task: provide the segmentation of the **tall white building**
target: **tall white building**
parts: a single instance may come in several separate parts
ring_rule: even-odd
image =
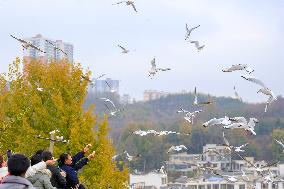
[[[35,36],[30,38],[25,38],[26,41],[30,42],[41,49],[46,53],[41,52],[32,48],[25,49],[24,52],[24,59],[27,60],[32,59],[30,58],[37,59],[45,60],[50,60],[50,59],[58,61],[64,59],[68,59],[69,62],[73,62],[73,45],[69,43],[64,42],[61,40],[55,40],[43,37],[40,33]],[[65,52],[66,54],[57,49],[55,49],[54,46],[58,48]],[[45,41],[48,40],[49,42]]]

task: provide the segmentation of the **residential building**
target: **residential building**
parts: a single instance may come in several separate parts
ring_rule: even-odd
[[[170,94],[162,91],[152,90],[145,90],[143,94],[143,101],[145,102],[158,99],[162,97],[164,97]]]
[[[55,40],[44,37],[40,34],[37,34],[36,36],[28,38],[23,39],[27,41],[38,47],[46,53],[44,53],[32,48],[25,49],[24,52],[24,59],[25,61],[29,61],[32,59],[39,59],[43,61],[55,60],[58,61],[63,59],[67,59],[69,62],[73,62],[73,48],[74,48],[72,44],[64,42],[61,40]],[[59,50],[54,48],[54,46],[62,50],[63,52]],[[65,52],[66,54],[62,53]]]
[[[151,173],[143,174],[130,174],[130,182],[129,182],[132,189],[147,189],[145,188],[154,189],[160,189],[160,187],[165,186],[167,186],[167,175],[165,174],[160,173],[156,172],[149,172]]]

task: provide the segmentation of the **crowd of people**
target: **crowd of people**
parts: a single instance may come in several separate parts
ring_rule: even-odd
[[[82,151],[73,156],[69,153],[65,153],[61,154],[58,160],[54,159],[53,155],[50,151],[38,150],[30,159],[22,154],[17,154],[7,153],[7,162],[1,154],[0,156],[0,189],[85,189],[84,185],[80,183],[77,172],[84,166],[95,156],[95,151],[94,151],[86,157],[85,155],[91,147],[90,143],[84,147]]]

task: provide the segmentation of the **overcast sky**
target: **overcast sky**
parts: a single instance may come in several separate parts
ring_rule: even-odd
[[[232,96],[234,84],[245,101],[254,102],[262,102],[268,98],[255,92],[260,88],[252,83],[246,81],[240,77],[243,72],[229,73],[223,73],[221,69],[234,64],[248,64],[255,69],[253,75],[263,80],[267,86],[273,90],[276,95],[284,94],[283,74],[284,64],[284,0],[278,0],[213,0],[135,0],[138,14],[129,6],[122,4],[114,6],[115,1],[108,0],[0,0],[0,72],[7,72],[9,63],[17,56],[22,57],[22,50],[19,44],[8,35],[12,34],[21,38],[32,37],[39,33],[51,39],[59,39],[74,44],[74,59],[80,62],[84,68],[89,67],[93,72],[94,77],[106,72],[108,77],[120,80],[120,94],[126,93],[137,99],[142,99],[143,90],[154,89],[169,92],[177,92],[183,90],[192,91],[196,85],[199,92],[220,96]],[[205,44],[204,50],[198,53],[193,45],[184,40],[186,22],[191,26],[202,25],[192,33],[191,40],[199,40],[201,44]],[[156,55],[156,64],[161,67],[171,67],[171,71],[160,73],[152,80],[147,76],[151,59]],[[132,50],[129,54],[121,54],[118,43]]]

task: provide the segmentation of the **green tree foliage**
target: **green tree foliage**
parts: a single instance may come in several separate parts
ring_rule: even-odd
[[[122,172],[117,171],[117,169],[111,158],[114,153],[114,149],[108,137],[107,120],[97,121],[97,117],[94,113],[94,105],[89,105],[84,111],[83,106],[87,93],[88,81],[83,79],[82,74],[86,77],[90,77],[91,72],[84,73],[80,64],[75,63],[73,64],[66,61],[44,63],[37,60],[33,60],[23,65],[23,71],[21,71],[20,59],[17,58],[10,66],[8,75],[2,74],[0,78],[0,132],[1,130],[0,143],[1,151],[10,149],[16,152],[23,153],[29,156],[39,149],[47,149],[49,146],[49,141],[41,140],[33,137],[39,134],[43,136],[49,137],[49,132],[53,130],[58,129],[65,139],[70,140],[69,144],[56,143],[54,151],[55,157],[64,152],[69,151],[73,154],[81,150],[86,144],[91,143],[93,146],[92,150],[98,151],[98,154],[92,162],[79,174],[88,187],[93,188],[100,186],[106,186],[106,182],[111,188],[122,188],[127,179],[127,168]],[[95,125],[99,125],[97,129]]]

